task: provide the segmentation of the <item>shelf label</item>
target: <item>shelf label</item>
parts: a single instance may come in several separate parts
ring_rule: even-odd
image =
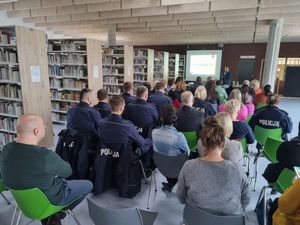
[[[99,66],[95,66],[94,64],[93,69],[93,77],[95,78],[99,78]]]
[[[40,66],[32,66],[30,67],[31,71],[31,79],[32,83],[37,83],[41,81],[41,79]]]

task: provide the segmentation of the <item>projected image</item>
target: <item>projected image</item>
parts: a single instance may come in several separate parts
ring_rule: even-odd
[[[190,61],[190,74],[193,75],[198,75],[202,74],[209,75],[213,75],[216,73],[217,59],[217,55],[213,54],[211,55],[192,55]]]

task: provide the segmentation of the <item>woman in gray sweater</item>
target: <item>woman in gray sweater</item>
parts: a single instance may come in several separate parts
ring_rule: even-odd
[[[189,202],[192,205],[213,214],[220,215],[235,215],[242,214],[245,208],[249,203],[249,190],[245,170],[236,163],[229,161],[223,159],[221,155],[225,144],[225,132],[223,127],[219,125],[216,119],[212,118],[205,119],[204,127],[201,131],[201,138],[204,149],[204,153],[203,157],[187,161],[180,173],[178,182],[177,195],[181,203]]]

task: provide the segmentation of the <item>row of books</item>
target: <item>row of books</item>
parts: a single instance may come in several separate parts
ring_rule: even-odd
[[[87,69],[86,67],[78,66],[66,66],[62,67],[57,65],[49,65],[49,69],[48,67],[49,73],[50,75],[59,76],[67,76],[82,77],[86,77],[87,75]]]
[[[122,92],[122,88],[117,86],[104,86],[104,90],[105,88],[109,94],[120,95]]]
[[[63,55],[64,54],[50,53],[48,56],[48,63],[55,63],[60,64],[67,63],[82,64],[86,64],[87,60],[85,55],[77,54],[78,53]]]
[[[1,148],[8,143],[14,141],[14,140],[16,136],[15,134],[4,133],[0,133],[0,146]]]
[[[48,43],[48,51],[86,51],[86,44],[85,42],[69,40],[64,40],[66,41],[57,42],[53,41],[53,42]]]
[[[62,102],[51,102],[51,106],[52,110],[56,110],[68,112],[66,111],[70,110],[68,109],[74,105],[75,104],[71,104]]]
[[[8,80],[14,82],[20,82],[20,74],[18,68],[8,67],[1,67],[0,70],[0,79],[3,80]]]
[[[102,49],[103,51],[104,56],[105,54],[109,55],[118,54],[124,54],[124,50],[122,49],[118,49],[108,48],[104,48]]]
[[[70,79],[65,79],[61,80],[55,79],[50,79],[50,87],[55,88],[76,88],[80,89],[87,88],[87,83],[83,81]]]
[[[115,58],[107,56],[104,56],[102,61],[104,65],[105,64],[110,64],[114,65],[119,64],[124,64],[124,58]]]
[[[5,31],[1,30],[0,33],[0,44],[16,44],[16,38],[14,34],[8,31]]]
[[[6,84],[4,85],[0,85],[0,95],[1,97],[16,98],[21,99],[22,97],[22,95],[20,87],[12,85]]]
[[[147,50],[134,50],[134,56],[139,57],[147,57]]]
[[[104,75],[109,74],[117,75],[120,74],[124,74],[124,68],[110,67],[103,67],[103,73]]]
[[[122,82],[123,84],[123,80],[118,77],[113,77],[115,76],[109,77],[111,76],[104,76],[103,78],[103,82],[106,83],[115,84],[119,84],[119,80],[121,84]]]
[[[138,64],[139,65],[147,65],[147,60],[143,59],[134,59],[134,63],[133,61],[134,65]]]
[[[142,81],[143,83],[145,76],[141,74],[134,74],[134,79],[135,81],[139,80],[137,81]]]
[[[7,118],[1,117],[0,120],[0,129],[6,130],[14,132],[16,132],[16,129],[17,119],[11,118]]]
[[[57,113],[52,112],[52,120],[55,121],[66,121],[66,115],[65,114]]]
[[[135,67],[134,69],[134,73],[147,73],[147,68],[141,67]]]
[[[0,48],[0,62],[11,63],[18,63],[17,57],[17,53],[16,50],[8,49],[4,48]]]
[[[0,113],[7,114],[14,116],[20,117],[18,116],[22,115],[22,104],[20,103],[15,103],[17,102],[13,103],[7,102],[3,101],[5,102],[1,102],[0,107]]]

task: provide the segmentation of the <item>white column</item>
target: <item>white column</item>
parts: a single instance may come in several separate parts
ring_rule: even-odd
[[[109,27],[108,29],[107,38],[108,46],[115,46],[116,44],[116,28],[112,27]]]

